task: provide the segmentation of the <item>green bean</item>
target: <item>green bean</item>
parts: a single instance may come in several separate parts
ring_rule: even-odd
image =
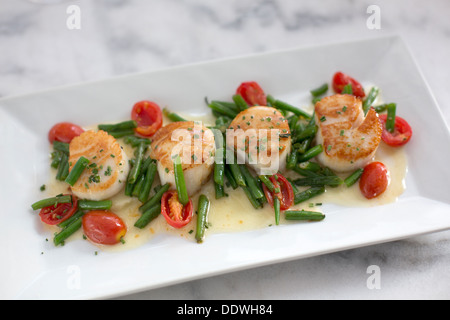
[[[148,199],[150,193],[151,187],[154,181],[156,174],[157,170],[157,166],[155,162],[151,161],[150,162],[147,169],[146,168],[146,173],[143,185],[141,189],[139,194],[138,199],[140,202],[145,203]]]
[[[228,166],[226,166],[224,172],[227,179],[227,180],[233,189],[237,189],[238,187],[238,185]]]
[[[214,128],[218,129],[222,134],[226,132],[226,130],[231,122],[233,120],[227,116],[219,115],[216,119]]]
[[[358,181],[362,174],[364,170],[365,169],[359,168],[350,175],[345,179],[344,178],[344,183],[348,186],[346,187],[350,187]]]
[[[69,195],[60,195],[58,196],[57,196],[40,200],[32,204],[31,206],[33,210],[36,210],[51,206],[56,206],[57,204],[64,203],[71,203],[73,198]]]
[[[264,193],[263,186],[262,188],[263,183],[259,177],[256,177],[257,184],[260,190]],[[266,197],[264,194],[264,197],[257,199],[261,204],[263,206],[265,202],[266,203],[268,202]],[[275,193],[277,193],[281,192],[281,190],[280,188],[276,188],[275,191]]]
[[[141,229],[145,228],[148,224],[160,215],[161,211],[161,204],[159,203],[149,208],[145,211],[143,213],[139,219],[135,222],[134,226],[140,229]]]
[[[240,111],[244,111],[244,110],[249,108],[249,105],[247,103],[240,94],[234,94],[232,98],[234,102],[237,106],[239,110]]]
[[[224,186],[224,183],[225,159],[226,158],[222,157],[222,161],[216,161],[219,159],[216,159],[214,166],[214,172],[213,176],[214,178],[214,182],[219,185]],[[220,148],[220,149],[215,150],[219,153],[224,153],[224,148]]]
[[[243,165],[239,165],[239,167],[247,185],[253,195],[256,199],[259,199],[264,197],[264,193],[260,188],[255,178],[251,173],[247,167],[246,165],[242,164]]]
[[[54,150],[60,151],[68,155],[69,155],[69,143],[66,143],[58,141],[53,141],[53,146]]]
[[[285,211],[285,219],[288,220],[302,220],[317,221],[321,221],[325,219],[325,215],[323,213],[311,211],[299,210],[301,211],[295,210],[287,210],[289,211]]]
[[[325,83],[324,84],[317,88],[310,91],[313,97],[317,97],[322,95],[326,93],[328,90],[328,85],[329,84]]]
[[[136,183],[140,173],[143,160],[143,157],[145,149],[145,145],[142,141],[138,146],[136,151],[135,164],[131,170],[128,178],[128,182],[132,184]]]
[[[215,103],[220,104],[225,107],[231,109],[236,112],[239,113],[240,111],[237,105],[233,102],[229,102],[223,101],[214,100],[211,102]]]
[[[177,155],[174,162],[174,167],[175,185],[177,190],[179,202],[184,205],[186,205],[189,201],[189,199],[185,181],[184,174],[182,167],[181,160],[179,155]]]
[[[218,199],[219,199],[225,196],[224,186],[216,183],[217,182],[214,182],[215,192],[215,198]]]
[[[298,160],[300,162],[304,162],[309,160],[315,157],[321,153],[322,151],[323,153],[323,147],[320,143],[320,145],[317,145],[311,148],[299,157]]]
[[[302,117],[309,120],[312,116],[306,112],[285,102],[278,100],[276,100],[274,104],[274,106],[275,108],[291,112],[298,116]]]
[[[323,175],[328,176],[332,176],[336,177],[337,175],[328,167],[323,167],[322,169],[321,167],[320,173]]]
[[[138,178],[137,182],[134,185],[132,193],[132,197],[138,197],[140,193],[144,183],[145,179],[145,174],[141,174]]]
[[[326,186],[324,185],[331,186],[338,186],[343,183],[342,179],[337,176],[318,176],[316,177],[310,177],[302,178],[294,180],[294,183],[298,186]]]
[[[187,120],[177,114],[170,111],[167,108],[163,108],[163,114],[170,120],[174,122],[182,122],[187,121]]]
[[[246,183],[244,177],[241,172],[237,163],[231,163],[229,164],[228,164],[232,174],[234,178],[238,185],[242,186],[246,186]]]
[[[292,150],[292,152],[288,155],[287,159],[286,168],[292,170],[296,165],[298,161],[298,152],[296,150]]]
[[[280,208],[281,204],[280,203],[280,199],[278,197],[274,197],[273,201],[274,205],[275,217],[275,221],[276,225],[279,225],[280,219]]]
[[[69,237],[74,233],[79,230],[82,226],[82,220],[83,219],[79,218],[74,221],[65,227],[62,231],[55,235],[53,241],[55,246],[57,246],[61,244]]]
[[[272,193],[277,193],[275,189],[275,185],[273,183],[270,179],[269,176],[265,175],[259,175],[259,178],[266,186]]]
[[[294,114],[295,115],[290,116],[288,119],[288,124],[292,135],[294,132],[296,127],[297,121],[298,123],[299,118],[298,116]]]
[[[317,102],[321,101],[322,98],[320,97],[316,97],[312,99],[311,102],[314,106]]]
[[[65,160],[64,166],[62,170],[61,177],[60,175],[61,181],[66,181],[64,180],[68,177],[69,173],[69,169],[70,165],[68,159],[66,162]]]
[[[51,153],[51,157],[52,161],[51,166],[52,168],[57,169],[59,166],[61,162],[62,154],[60,151],[55,151]]]
[[[303,154],[308,150],[310,149],[312,142],[313,138],[311,137],[304,140],[299,143],[295,143],[294,146],[298,153]]]
[[[387,106],[387,117],[385,125],[387,131],[391,133],[393,133],[395,129],[396,108],[396,103],[392,103]]]
[[[65,180],[65,182],[72,186],[76,183],[79,178],[89,163],[89,160],[83,156],[81,156],[77,161],[70,172]]]
[[[219,113],[230,117],[231,118],[235,118],[238,113],[234,110],[223,105],[213,101],[207,106],[210,108],[215,111]]]
[[[130,179],[131,173],[135,164],[131,161],[130,162],[130,172],[128,174],[127,180],[126,182],[124,194],[131,197],[132,196],[132,192],[134,188],[134,183],[130,183]]]
[[[240,185],[240,186],[243,190],[250,202],[255,209],[261,208],[261,204],[253,195],[247,186],[244,186]]]
[[[305,177],[313,177],[322,176],[319,173],[311,170],[305,169],[301,167],[298,165],[296,165],[292,170],[297,173]]]
[[[322,168],[317,162],[305,161],[307,162],[302,162],[298,164],[299,168],[300,168],[311,171],[315,172],[319,172]]]
[[[132,135],[133,133],[134,135],[134,129],[123,129],[125,130],[112,131],[108,131],[108,134],[112,136],[117,139],[120,138]]]
[[[64,221],[58,224],[57,226],[61,228],[65,228],[66,227],[76,220],[77,220],[83,216],[86,212],[86,211],[81,210],[77,210],[71,217]]]
[[[143,161],[141,171],[142,172],[139,174],[144,174],[148,171],[147,170],[152,162],[156,162],[154,160],[149,157],[148,157]]]
[[[112,200],[103,200],[99,201],[89,200],[78,200],[78,205],[79,209],[84,210],[107,210],[111,209],[112,204]]]
[[[150,208],[160,203],[162,197],[164,193],[168,191],[170,187],[170,183],[166,183],[146,202],[138,208],[142,212],[148,211],[147,210]]]
[[[293,140],[294,140],[294,144],[296,142],[300,142],[308,138],[313,137],[315,136],[318,130],[318,126],[316,125],[308,125],[305,129],[300,132],[296,133]]]
[[[60,181],[64,181],[67,176],[66,174],[68,170],[69,166],[68,158],[68,154],[62,152],[60,164],[59,165],[58,170],[56,174],[56,179]]]
[[[305,130],[306,126],[304,122],[302,121],[297,121],[295,125],[294,126],[294,131],[296,135],[301,133]]]
[[[197,241],[197,243],[202,243],[204,239],[210,206],[210,202],[206,195],[202,194],[199,197],[198,204],[197,217],[197,221],[195,238]]]
[[[369,93],[366,98],[363,102],[363,108],[364,114],[367,114],[368,111],[377,97],[379,93],[379,88],[375,87],[372,87]]]
[[[276,99],[271,95],[269,93],[266,97],[267,103],[268,106],[273,107],[274,107]]]
[[[146,138],[141,138],[134,135],[129,135],[124,137],[124,141],[125,143],[130,145],[134,148],[138,147],[141,142],[147,145],[151,144],[151,140]]]
[[[100,124],[98,125],[98,129],[101,130],[108,132],[119,131],[128,130],[137,128],[137,122],[134,120],[128,120],[126,121],[114,124]]]
[[[285,178],[288,180],[292,187],[294,192],[294,194],[298,193],[298,189],[293,182],[294,181],[290,178]]]
[[[374,107],[374,108],[377,113],[381,113],[387,110],[387,108],[389,104],[383,104],[379,105]]]
[[[298,204],[305,201],[310,199],[314,197],[324,193],[325,191],[325,187],[321,186],[322,187],[312,187],[299,193],[295,193],[294,198],[294,204]],[[295,181],[293,184],[294,185]]]
[[[348,94],[352,95],[353,93],[353,89],[351,84],[346,84],[348,85],[345,85],[341,93],[342,94]]]

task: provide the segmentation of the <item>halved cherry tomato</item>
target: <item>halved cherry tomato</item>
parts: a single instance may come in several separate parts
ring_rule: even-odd
[[[278,197],[280,201],[280,209],[285,210],[289,209],[292,205],[294,200],[294,194],[293,189],[289,181],[282,175],[278,173],[270,177],[270,179],[274,185],[276,190],[278,187],[281,191],[277,193],[272,193],[267,187],[264,183],[262,184],[264,192],[269,204],[273,207],[275,202],[273,201],[274,197]]]
[[[66,122],[62,122],[54,125],[50,130],[48,136],[50,143],[53,143],[53,141],[58,141],[68,143],[70,143],[73,138],[80,135],[80,134],[84,132],[84,130],[80,127],[79,126],[72,123]]]
[[[412,133],[412,129],[406,120],[398,116],[395,117],[395,123],[394,132],[392,133],[386,130],[386,123],[387,115],[383,114],[378,116],[382,124],[383,129],[382,134],[382,140],[390,146],[395,147],[401,146],[407,143],[411,139]]]
[[[365,166],[363,173],[360,178],[359,184],[361,192],[367,199],[371,199],[377,197],[383,193],[386,189],[389,183],[390,179],[388,170],[384,164],[380,162],[372,162]]]
[[[43,208],[41,210],[39,214],[41,221],[49,225],[55,225],[60,223],[68,219],[77,211],[78,207],[78,200],[76,196],[72,195],[72,203],[62,203]]]
[[[348,75],[341,72],[338,72],[333,76],[332,83],[333,88],[336,93],[342,93],[342,91],[346,85],[351,84],[353,92],[353,95],[362,98],[366,95],[365,94],[363,86],[356,80]]]
[[[170,225],[175,228],[180,228],[186,225],[191,221],[193,214],[193,204],[191,198],[189,201],[184,207],[178,200],[178,195],[176,191],[168,191],[164,193],[161,199],[161,213],[169,224]]]
[[[127,230],[126,226],[122,219],[115,214],[111,212],[107,211],[96,210],[86,213],[82,218],[82,224],[84,233],[88,239],[95,243],[99,244],[108,245],[112,245],[116,244],[120,242],[122,237],[126,234]]]
[[[152,136],[158,129],[162,127],[163,119],[162,112],[160,108],[156,103],[149,101],[140,101],[135,104],[132,109],[131,114],[131,118],[137,122],[138,126],[135,130],[139,134],[146,137]]]
[[[265,106],[267,105],[267,101],[266,96],[263,90],[259,85],[257,82],[251,81],[253,82],[247,82],[241,83],[241,84],[237,89],[236,94],[240,94],[243,98],[250,106],[254,106],[256,105],[261,106]]]

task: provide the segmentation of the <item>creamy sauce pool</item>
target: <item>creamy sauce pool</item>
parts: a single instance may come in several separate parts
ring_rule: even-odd
[[[216,233],[225,233],[240,232],[270,227],[275,227],[274,210],[267,204],[261,209],[254,209],[242,189],[225,188],[228,196],[215,200],[214,184],[212,178],[202,188],[200,192],[192,197],[195,211],[197,207],[199,194],[206,194],[211,204],[208,219],[208,228],[206,232],[206,242],[209,235]],[[365,207],[376,206],[394,202],[406,190],[404,181],[407,171],[407,160],[404,147],[394,148],[388,146],[381,142],[374,160],[383,162],[390,171],[390,182],[386,191],[379,197],[369,200],[361,194],[358,182],[349,188],[343,184],[336,188],[327,187],[325,193],[290,208],[290,210],[298,210],[321,211],[321,207],[317,203],[327,203],[351,207]],[[155,237],[162,234],[184,238],[188,241],[195,242],[196,218],[195,213],[191,222],[181,229],[175,229],[168,225],[162,214],[143,229],[135,228],[134,224],[142,214],[138,209],[142,204],[135,198],[125,196],[123,190],[111,199],[113,204],[111,211],[120,216],[127,226],[127,233],[124,237],[125,243],[112,246],[105,246],[93,244],[100,249],[107,251],[117,251],[128,250],[149,242]],[[52,169],[50,178],[46,190],[49,197],[69,191],[68,184],[55,180],[56,170]],[[122,139],[117,139],[131,160],[135,149],[124,143]],[[206,125],[213,124],[213,118],[209,116],[195,117],[196,121],[201,121]],[[66,243],[83,238],[83,232],[81,228],[80,230],[67,239]],[[302,177],[294,172],[288,172],[284,174],[294,179]],[[280,224],[299,223],[292,221],[286,221],[281,213]],[[60,228],[47,226],[50,232],[59,232]],[[153,187],[159,184],[158,178],[156,178]],[[344,178],[351,173],[339,175]],[[299,187],[300,191],[308,188]],[[96,126],[87,129],[95,130]],[[170,121],[164,119],[165,124]],[[152,189],[151,196],[155,193]],[[183,116],[189,120],[189,116]]]

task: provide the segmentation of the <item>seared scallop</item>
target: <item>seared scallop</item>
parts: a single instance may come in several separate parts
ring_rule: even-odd
[[[159,129],[152,138],[150,157],[157,160],[157,167],[159,176],[162,184],[170,183],[173,189],[175,188],[174,161],[177,156],[180,156],[183,171],[189,196],[194,195],[208,179],[212,172],[214,167],[215,143],[214,135],[212,131],[204,126],[200,122],[188,121],[171,123]]]
[[[291,148],[291,141],[289,125],[287,121],[281,113],[275,108],[264,106],[253,106],[239,113],[232,121],[227,131],[227,148],[236,152],[238,163],[246,162],[251,167],[259,174],[273,174],[279,171],[283,172],[286,168],[286,160]]]
[[[315,143],[323,145],[324,151],[318,157],[318,161],[336,171],[341,172],[351,171],[364,166],[373,159],[381,139],[382,128],[377,113],[372,109],[369,110],[366,116],[364,116],[361,100],[353,95],[345,95],[338,94],[321,99],[315,106],[315,120],[319,127]]]
[[[83,199],[94,200],[101,200],[109,198],[118,193],[126,183],[127,176],[129,171],[129,165],[127,156],[115,138],[110,135],[106,132],[101,130],[97,132],[93,131],[87,131],[76,137],[71,141],[69,149],[70,153],[69,161],[70,171],[81,156],[86,158],[90,161],[87,167],[71,189],[76,196]]]

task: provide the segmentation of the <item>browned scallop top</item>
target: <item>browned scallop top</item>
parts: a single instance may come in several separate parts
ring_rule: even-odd
[[[245,148],[248,149],[252,147],[252,139],[254,139],[255,149],[260,150],[263,145],[272,146],[272,135],[271,130],[277,130],[279,136],[277,136],[279,143],[278,151],[281,152],[286,149],[291,140],[290,135],[290,131],[288,122],[280,112],[275,108],[264,106],[253,106],[241,112],[234,118],[229,127],[229,129],[236,131],[242,129],[245,141]],[[239,142],[244,143],[244,141],[236,141],[240,137],[237,135],[233,145],[236,150],[240,146]],[[227,145],[233,144],[228,138],[231,135],[227,135]],[[269,155],[271,149],[269,146],[267,150]]]
[[[126,167],[121,147],[115,138],[104,131],[101,130],[97,131],[87,131],[72,140],[69,147],[70,155],[69,159],[70,171],[82,155],[90,161],[89,165],[72,188],[74,190],[86,191],[83,189],[88,189],[92,192],[102,191],[107,189],[119,179],[122,170],[121,167]]]
[[[214,160],[215,145],[213,132],[204,126],[200,122],[190,121],[170,123],[158,130],[152,138],[150,156],[154,159],[158,160],[166,169],[173,172],[173,160],[176,155],[180,155],[183,170],[184,170],[206,163],[211,164]]]
[[[342,95],[338,94],[333,96],[325,97],[315,104],[315,110],[316,122],[319,126],[323,142],[324,151],[328,156],[347,161],[354,161],[371,155],[377,148],[381,139],[382,128],[377,114],[374,109],[370,109],[365,118],[362,108],[362,103],[360,99],[352,95]]]

